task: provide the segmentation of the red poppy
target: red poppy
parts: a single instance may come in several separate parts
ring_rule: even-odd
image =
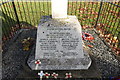
[[[83,40],[93,40],[94,38],[91,34],[87,33],[83,33],[82,36]]]

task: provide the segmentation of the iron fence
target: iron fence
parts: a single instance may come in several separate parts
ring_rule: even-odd
[[[113,2],[115,3],[109,2],[79,2],[75,1],[71,2],[69,0],[68,5],[68,15],[76,15],[78,18],[81,24],[83,29],[88,28],[95,28],[100,35],[100,37],[104,38],[104,39],[109,45],[111,47],[118,53],[120,52],[120,25],[120,2]],[[1,12],[2,12],[1,16],[3,25],[2,26],[2,35],[3,43],[7,41],[14,36],[17,31],[22,28],[36,27],[40,22],[39,19],[40,21],[41,16],[50,15],[51,15],[51,3],[50,1],[44,2],[36,2],[34,1],[30,2],[26,2],[20,1],[22,2],[2,2],[0,6],[1,6]],[[25,24],[27,25],[24,25]]]
[[[102,5],[101,8],[100,12],[99,13],[98,19],[96,23],[97,23],[96,26],[97,31],[100,33],[100,37],[104,38],[104,39],[111,48],[117,52],[117,54],[120,54],[120,2],[111,3],[109,2],[106,3],[104,2],[100,5]]]

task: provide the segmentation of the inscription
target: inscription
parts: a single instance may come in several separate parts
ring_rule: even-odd
[[[55,27],[50,28],[52,27],[48,28],[47,27],[48,33],[46,33],[45,37],[46,35],[47,39],[46,38],[42,39],[39,40],[40,44],[41,51],[42,50],[56,50],[57,43],[61,43],[62,47],[63,48],[67,50],[75,50],[78,45],[79,39],[80,38],[73,38],[71,33],[69,32],[65,32],[64,30],[69,30],[69,31],[72,29],[67,27],[66,28],[62,27],[63,28]],[[63,30],[61,31],[59,32],[58,30]],[[47,54],[46,56],[48,56]]]
[[[72,39],[68,38],[66,39],[62,39],[61,43],[62,42],[63,49],[64,48],[68,50],[75,50],[78,45],[79,39],[80,38],[74,38]]]
[[[47,58],[51,59],[56,58],[61,59],[59,58],[64,58],[68,59],[73,58],[79,58],[79,57],[83,58],[84,54],[83,56],[83,49],[81,45],[82,45],[82,43],[81,28],[79,24],[80,23],[76,23],[76,19],[70,18],[72,19],[67,19],[67,22],[66,19],[56,20],[58,19],[52,19],[49,21],[43,24],[38,28],[37,44],[36,53],[37,51],[36,58],[36,59]]]
[[[57,40],[55,39],[40,39],[39,42],[40,42],[40,46],[41,50],[56,50],[56,46],[55,42],[57,42]]]

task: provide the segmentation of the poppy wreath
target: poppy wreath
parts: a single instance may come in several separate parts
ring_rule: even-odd
[[[94,39],[94,38],[91,34],[87,33],[82,33],[82,39],[85,40],[89,40],[89,41]]]

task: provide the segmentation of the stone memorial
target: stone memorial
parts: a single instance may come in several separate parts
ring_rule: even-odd
[[[28,65],[34,70],[74,70],[87,69],[89,68],[91,64],[91,60],[88,54],[83,48],[82,33],[81,26],[76,16],[67,16],[67,0],[52,0],[52,18],[51,18],[43,23],[42,23],[38,26],[37,33],[36,47],[35,54],[35,59],[31,60],[28,61]],[[35,64],[36,59],[37,60],[39,61],[38,64]],[[61,11],[56,11],[59,10]]]

